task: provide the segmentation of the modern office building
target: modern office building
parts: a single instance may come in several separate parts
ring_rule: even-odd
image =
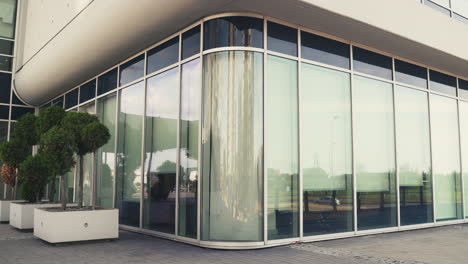
[[[207,247],[220,248],[252,248],[464,223],[468,213],[468,147],[468,0],[460,0],[184,0],[0,0],[0,43],[2,75],[0,97],[9,111],[2,126],[13,125],[17,109],[30,109],[16,104],[22,102],[40,109],[55,104],[69,111],[83,111],[96,114],[111,131],[111,139],[99,152],[97,163],[98,181],[96,198],[101,207],[119,207],[121,228]],[[85,191],[88,204],[91,197],[91,157],[86,157]],[[68,199],[73,200],[75,175],[72,171],[67,177]],[[14,26],[15,6],[18,11],[16,30]],[[10,94],[11,74],[14,86]]]

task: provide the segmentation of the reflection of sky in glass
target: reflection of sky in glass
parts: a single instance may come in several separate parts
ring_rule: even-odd
[[[181,119],[190,121],[199,120],[200,102],[201,69],[200,68],[200,59],[196,59],[183,65],[182,66],[182,78],[181,115]]]
[[[392,92],[392,85],[388,83],[358,76],[354,76],[353,99],[355,115],[355,140],[356,148],[355,152],[356,158],[356,166],[357,172],[368,173],[386,173],[394,170],[394,150],[393,115]]]
[[[330,70],[315,66],[303,64],[301,105],[302,128],[302,160],[301,165],[304,173],[311,168],[319,168],[329,176],[348,174],[352,173],[351,158],[351,138],[350,79],[349,74],[337,71]]]
[[[439,174],[445,174],[460,170],[459,158],[459,152],[457,110],[457,106],[455,100],[440,96],[434,96],[431,97],[431,111],[432,143],[433,163],[434,173]]]
[[[149,117],[155,117],[170,118],[177,119],[178,117],[178,81],[178,68],[173,68],[173,69],[166,71],[155,76],[147,80],[147,108],[146,115]]]
[[[398,162],[400,173],[400,185],[404,185],[403,178],[401,173],[407,173],[404,175],[412,175],[421,178],[423,172],[429,173],[430,169],[430,149],[429,126],[428,104],[427,93],[408,88],[397,86],[395,90],[395,102],[397,129],[397,136]],[[417,174],[407,174],[414,171]]]
[[[121,91],[121,107],[120,112],[128,114],[139,115],[143,115],[144,106],[144,102],[142,100],[144,92],[144,82],[139,82],[128,87],[122,90]]]

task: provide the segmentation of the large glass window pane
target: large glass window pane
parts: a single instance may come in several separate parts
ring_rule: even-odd
[[[269,56],[266,79],[268,87],[266,87],[266,115],[265,142],[266,146],[265,161],[268,189],[268,228],[268,239],[277,239],[295,237],[299,236],[299,193],[298,176],[299,172],[298,147],[298,97],[297,62],[292,60],[285,59],[274,56]]]
[[[12,57],[2,56],[0,56],[0,70],[3,71],[11,71],[12,69]]]
[[[457,219],[462,217],[461,204],[461,189],[459,140],[458,127],[457,107],[456,100],[440,96],[433,95],[430,102],[431,112],[431,128],[433,169],[435,189],[435,216],[437,221]]]
[[[7,40],[1,39],[0,40],[0,54],[13,55],[14,43],[15,42]]]
[[[427,77],[428,73],[426,68],[419,66],[406,62],[399,60],[395,60],[395,77],[397,82],[399,82],[420,87],[427,88]]]
[[[238,16],[234,17],[227,17],[219,18],[207,21],[204,25],[204,50],[221,47],[238,46],[250,47],[263,48],[263,20],[258,18],[248,17],[241,17]]]
[[[199,177],[198,174],[198,162],[199,164],[198,152],[200,117],[201,87],[201,76],[200,59],[197,59],[182,65],[182,79],[181,96],[180,100],[181,104],[180,143],[180,151],[179,156],[180,164],[179,187],[179,222],[178,233],[179,235],[193,238],[197,238],[197,185]]]
[[[97,156],[97,179],[96,194],[97,192],[96,201],[97,205],[107,208],[111,208],[113,205],[113,190],[115,175],[115,145],[116,115],[117,97],[116,93],[113,93],[97,100],[97,114],[101,122],[109,129],[110,137],[109,141],[104,146],[99,149]]]
[[[179,58],[179,37],[175,37],[169,40],[162,44],[154,48],[147,53],[148,58],[147,59],[147,74],[157,71],[169,66],[178,62]]]
[[[464,207],[465,217],[468,217],[468,102],[460,101],[459,105],[460,109],[460,118],[461,140],[461,146],[462,162],[464,185],[464,190],[465,202]]]
[[[96,97],[96,79],[93,80],[85,84],[80,87],[80,103],[82,103],[92,99]]]
[[[364,49],[357,47],[353,47],[353,66],[355,71],[367,74],[376,76],[382,78],[392,80],[392,58]]]
[[[110,91],[116,88],[117,88],[117,70],[116,68],[112,70],[99,77],[98,78],[98,95],[100,95]]]
[[[9,73],[0,73],[0,103],[4,103],[9,104],[10,102],[11,82],[11,74]]]
[[[282,53],[293,56],[297,56],[298,49],[297,44],[297,38],[298,30],[296,29],[272,22],[268,22],[268,49],[273,51]]]
[[[203,145],[202,230],[202,240],[248,241],[263,241],[263,179],[262,175],[263,115],[262,93],[263,89],[263,57],[261,53],[241,51],[230,51],[206,55],[204,59],[204,90]]]
[[[200,53],[200,26],[197,26],[187,31],[182,34],[182,59],[185,59]]]
[[[459,97],[463,98],[464,99],[468,99],[468,80],[458,79],[459,87],[458,93]]]
[[[341,72],[307,64],[302,64],[302,90],[301,99],[302,135],[301,146],[302,150],[301,167],[303,182],[303,198],[304,202],[303,215],[303,231],[305,236],[340,232],[353,231],[353,200],[352,167],[351,124],[350,89],[350,77],[348,73]]]
[[[161,232],[175,234],[175,228],[176,172],[177,142],[177,126],[179,111],[179,84],[178,79],[179,73],[177,67],[149,78],[147,82],[146,115],[145,152],[144,183],[144,218],[143,227]]]
[[[78,93],[79,89],[74,89],[65,95],[65,109],[68,109],[73,107],[77,105],[78,103]]]
[[[93,162],[93,156],[91,153],[87,154],[83,157],[83,205],[87,206],[91,205],[92,188],[92,184]],[[79,111],[95,115],[96,114],[94,101],[91,103],[79,107]]]
[[[11,119],[13,120],[17,120],[22,116],[27,113],[31,113],[33,114],[35,113],[35,109],[34,108],[26,107],[19,107],[13,106],[12,108]]]
[[[118,122],[117,171],[116,183],[117,187],[116,196],[116,207],[119,208],[120,220],[120,224],[135,226],[139,226],[140,218],[140,201],[142,184],[141,179],[141,175],[142,129],[144,110],[144,84],[143,82],[139,82],[120,91],[120,102]]]
[[[397,226],[396,190],[394,139],[394,129],[393,100],[392,85],[388,83],[358,76],[354,76],[353,97],[355,135],[354,133],[355,149],[357,204],[358,229],[361,230]]]
[[[431,168],[430,145],[428,96],[427,93],[400,86],[397,86],[395,92],[396,130],[397,141],[398,165],[400,196],[400,219],[401,225],[417,224],[431,222],[433,221],[432,198],[432,181]]]
[[[13,39],[15,34],[16,12],[17,0],[1,0],[0,3],[0,37],[8,38]]]
[[[144,73],[144,54],[141,55],[127,62],[120,66],[120,77],[119,86],[129,83],[142,77],[143,77]]]
[[[344,68],[349,69],[350,65],[350,49],[349,45],[341,42],[320,36],[310,33],[302,31],[301,34],[301,41],[302,49],[301,54],[303,58],[335,66]]]
[[[432,70],[430,70],[430,89],[437,92],[444,93],[450,95],[456,96],[456,90],[457,82],[455,77],[442,73]]]

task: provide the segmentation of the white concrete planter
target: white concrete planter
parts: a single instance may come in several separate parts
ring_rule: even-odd
[[[32,203],[10,202],[10,212],[9,217],[10,225],[16,228],[21,229],[32,229],[34,226],[34,208],[55,207],[59,207],[61,204],[39,203]]]
[[[108,239],[117,239],[119,236],[119,222],[118,209],[105,209],[93,210],[71,211],[49,211],[39,208],[35,209],[34,226],[34,236],[51,243],[56,243],[80,241]]]
[[[0,200],[0,222],[9,222],[10,216],[10,203],[13,202],[22,202],[22,200]]]

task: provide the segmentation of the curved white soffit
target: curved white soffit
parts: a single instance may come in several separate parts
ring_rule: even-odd
[[[204,16],[227,11],[239,11],[254,12],[277,18],[309,28],[324,32],[375,48],[455,74],[468,77],[468,50],[465,45],[468,41],[468,26],[443,15],[415,1],[399,0],[357,0],[351,1],[333,0],[151,0],[96,0],[16,73],[15,87],[19,96],[28,103],[38,105],[74,87],[143,49],[167,37]]]

